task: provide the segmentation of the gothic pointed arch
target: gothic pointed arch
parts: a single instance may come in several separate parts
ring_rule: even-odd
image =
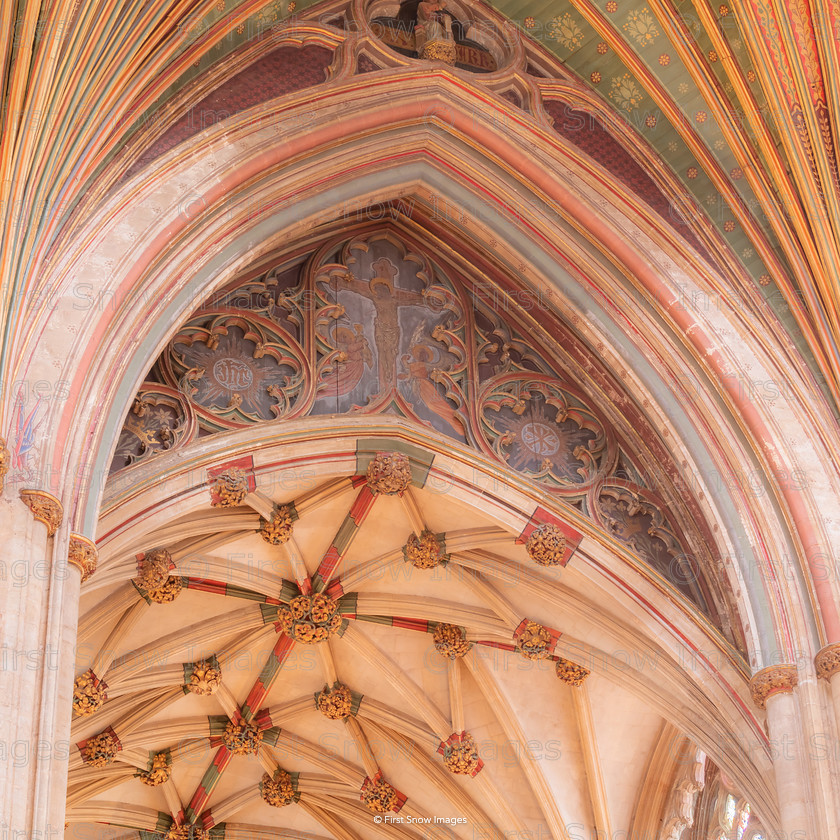
[[[653,828],[670,840],[761,840],[776,833],[833,837],[834,756],[821,763],[801,748],[830,727],[840,616],[835,569],[837,426],[836,198],[831,13],[813,23],[801,8],[555,0],[540,14],[511,3],[207,0],[195,4],[59,2],[0,34],[6,145],[0,159],[5,329],[0,476],[4,515],[14,518],[9,553],[32,560],[25,597],[13,566],[0,565],[17,650],[57,641],[62,667],[13,676],[13,698],[41,697],[8,732],[70,734],[69,776],[51,770],[10,805],[11,824],[67,814],[70,834],[162,840],[413,837],[536,834],[562,840]],[[784,738],[801,747],[780,759],[774,746]],[[41,755],[13,779],[44,767]]]

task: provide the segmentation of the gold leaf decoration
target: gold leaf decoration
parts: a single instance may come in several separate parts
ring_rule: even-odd
[[[481,762],[476,741],[470,734],[464,732],[453,736],[444,744],[443,761],[447,769],[454,774],[467,775],[474,775],[481,766]]]
[[[247,474],[239,468],[231,468],[219,474],[215,479],[211,489],[212,506],[225,508],[234,507],[242,503],[249,491]]]
[[[449,555],[445,553],[445,542],[442,534],[436,534],[428,530],[423,530],[419,536],[413,533],[409,537],[403,549],[404,559],[418,569],[432,569],[448,561]]]
[[[222,741],[233,755],[256,755],[263,738],[263,734],[255,723],[242,721],[238,723],[229,720],[222,736]]]
[[[383,814],[394,809],[398,802],[398,794],[395,788],[382,778],[377,777],[373,780],[366,778],[361,791],[361,800],[374,814]]]
[[[262,519],[259,533],[266,542],[272,545],[279,546],[288,541],[292,534],[294,522],[296,518],[293,505],[288,504],[280,506],[275,506],[271,521]]]
[[[106,730],[87,740],[81,751],[83,761],[90,766],[100,768],[109,765],[114,759],[121,748],[118,740],[112,731]]]
[[[548,657],[551,652],[552,636],[546,628],[538,623],[528,620],[516,640],[516,651],[529,660],[540,660]]]
[[[400,452],[380,453],[376,454],[368,466],[366,474],[367,484],[373,494],[394,495],[405,491],[411,482],[410,462],[408,456]]]
[[[539,565],[547,567],[561,565],[565,556],[567,542],[566,537],[556,525],[551,523],[545,523],[534,529],[527,541],[525,547],[530,557]]]
[[[433,635],[434,646],[438,653],[447,658],[452,659],[463,657],[470,649],[472,645],[467,641],[465,631],[459,626],[441,623],[436,626]]]
[[[331,689],[325,686],[324,690],[317,694],[316,706],[321,713],[329,719],[336,720],[348,717],[352,711],[352,694],[349,688],[336,682]]]
[[[555,666],[556,674],[561,681],[573,686],[581,686],[590,673],[590,671],[584,667],[571,661],[561,657],[556,661]]]
[[[290,637],[304,644],[313,644],[322,642],[334,635],[342,628],[342,617],[337,611],[337,604],[330,596],[320,593],[310,596],[299,596],[292,599],[288,608],[282,607],[278,609],[279,622]]]
[[[260,786],[260,792],[264,801],[275,807],[282,807],[290,804],[296,800],[296,794],[291,775],[283,769],[278,768],[271,777],[268,773],[263,774]]]
[[[73,714],[78,717],[84,717],[92,715],[100,708],[107,698],[106,685],[103,681],[98,680],[91,669],[75,678],[73,696]]]
[[[210,659],[201,660],[193,664],[186,688],[192,693],[204,696],[209,696],[213,694],[222,686],[222,671],[215,657]]]
[[[168,781],[171,775],[171,760],[167,752],[156,753],[152,758],[150,766],[147,770],[138,771],[137,775],[141,782],[147,786],[156,787],[161,785]]]

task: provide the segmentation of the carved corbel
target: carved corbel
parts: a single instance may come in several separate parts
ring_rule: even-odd
[[[20,491],[20,498],[30,509],[35,519],[45,524],[50,537],[54,536],[62,521],[63,515],[63,507],[57,498],[44,491],[24,489]]]
[[[68,552],[68,562],[78,568],[81,573],[81,582],[85,582],[93,573],[96,569],[98,560],[98,552],[94,543],[86,537],[76,534],[71,534]]]

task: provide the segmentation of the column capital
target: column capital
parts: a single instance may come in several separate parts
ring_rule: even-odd
[[[35,519],[45,524],[50,537],[54,536],[62,521],[63,515],[63,507],[56,497],[45,491],[26,489],[21,489],[19,493],[21,499],[30,509]]]
[[[761,709],[766,709],[766,702],[771,696],[782,693],[791,693],[798,682],[797,670],[794,664],[779,664],[767,667],[755,673],[750,680],[750,689],[754,703]]]
[[[840,642],[835,642],[824,647],[815,655],[815,664],[817,676],[824,679],[829,680],[837,673],[840,672]]]
[[[68,562],[81,570],[81,582],[86,581],[93,573],[96,569],[98,558],[98,551],[93,541],[86,537],[76,534],[71,534],[70,539],[68,553]]]

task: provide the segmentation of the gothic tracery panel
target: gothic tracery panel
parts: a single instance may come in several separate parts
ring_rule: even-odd
[[[127,466],[177,447],[189,441],[195,433],[196,425],[195,417],[188,403],[178,391],[155,383],[145,383],[135,397],[120,434],[111,467],[112,471]]]
[[[487,282],[451,276],[388,228],[325,243],[305,261],[251,274],[211,297],[177,333],[152,371],[161,382],[146,382],[127,418],[112,469],[119,469],[157,452],[185,445],[197,435],[314,415],[396,414],[491,457],[586,513],[707,613],[715,614],[714,602],[680,533],[665,512],[665,506],[646,482],[600,410],[554,361],[543,338],[515,319],[515,314],[481,293]]]

